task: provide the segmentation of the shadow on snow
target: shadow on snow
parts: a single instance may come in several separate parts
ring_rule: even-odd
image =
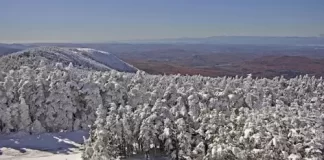
[[[72,152],[71,148],[79,148],[82,143],[84,142],[84,138],[83,137],[87,138],[88,136],[88,132],[86,131],[77,131],[75,132],[71,132],[49,133],[45,133],[37,135],[25,135],[27,134],[21,135],[17,134],[11,135],[0,135],[0,154],[1,156],[3,154],[1,150],[4,148],[8,148],[20,151],[21,153],[25,153],[28,149],[32,150],[36,150],[48,152],[55,154],[68,154]]]

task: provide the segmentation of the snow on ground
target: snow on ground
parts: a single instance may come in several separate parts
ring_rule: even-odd
[[[5,157],[7,156],[1,157],[0,155],[0,159],[3,160],[81,160],[81,153],[65,154],[49,154],[40,152],[28,151],[33,155],[16,156],[11,156]]]
[[[78,131],[74,132],[49,133],[37,135],[21,135],[17,134],[13,135],[0,135],[0,160],[81,160],[81,154],[80,147],[84,140],[82,139],[88,137],[88,133],[85,131]]]
[[[148,159],[153,160],[170,160],[170,159],[162,155],[158,155],[154,156],[152,155],[148,157],[150,158]],[[126,159],[127,160],[146,160],[145,157],[146,156],[142,154],[140,155],[136,155]]]
[[[0,135],[0,160],[81,160],[81,152],[80,148],[83,142],[84,142],[84,138],[88,138],[88,132],[84,131],[77,131],[73,132],[49,133],[45,133],[38,135],[21,135],[17,134],[11,135]],[[127,158],[126,160],[141,160],[145,159],[143,155],[137,155],[131,158]],[[162,156],[151,156],[150,158],[154,160],[169,160]]]
[[[73,48],[69,50],[76,50],[84,56],[99,63],[119,71],[130,72],[135,72],[137,69],[133,66],[125,62],[118,58],[114,55],[108,52],[97,50],[89,48],[79,48],[73,49]]]

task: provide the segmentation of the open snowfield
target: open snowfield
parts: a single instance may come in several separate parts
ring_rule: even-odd
[[[80,147],[83,142],[83,137],[88,137],[88,133],[85,131],[77,131],[75,132],[49,133],[46,133],[38,135],[12,135],[0,136],[0,160],[81,160],[81,154]]]

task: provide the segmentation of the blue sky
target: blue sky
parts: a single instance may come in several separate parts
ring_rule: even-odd
[[[99,42],[140,39],[153,39],[183,37],[204,37],[222,35],[278,36],[316,36],[324,33],[324,0],[0,0],[0,42]]]

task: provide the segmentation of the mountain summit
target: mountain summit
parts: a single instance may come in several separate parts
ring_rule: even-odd
[[[7,70],[14,69],[22,65],[24,65],[32,67],[37,66],[42,59],[47,65],[54,65],[59,62],[67,65],[71,62],[75,66],[81,68],[86,68],[103,71],[108,70],[115,70],[125,72],[136,72],[137,70],[136,68],[119,59],[115,55],[110,53],[89,48],[75,48],[53,47],[38,47],[34,48],[31,48],[4,56],[0,58],[0,68]]]

